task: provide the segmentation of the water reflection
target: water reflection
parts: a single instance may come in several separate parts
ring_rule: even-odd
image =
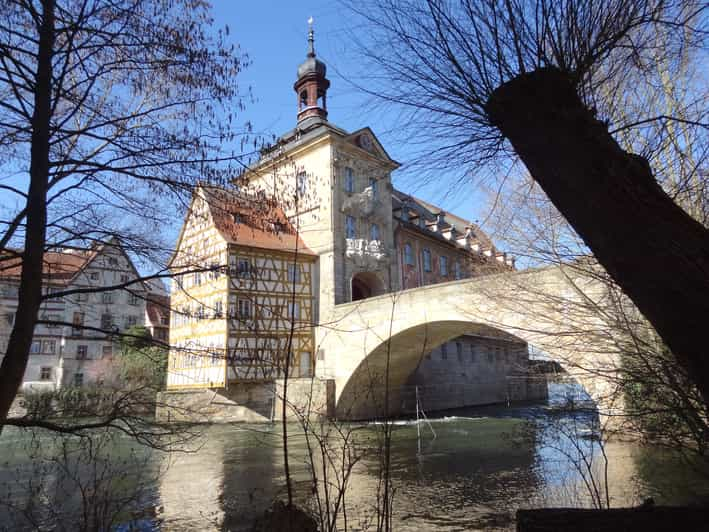
[[[588,492],[569,458],[551,446],[556,437],[549,424],[536,422],[546,414],[546,404],[513,408],[493,407],[469,409],[431,420],[436,438],[427,427],[421,426],[421,454],[417,452],[419,444],[416,423],[409,421],[398,421],[393,430],[391,473],[394,487],[394,524],[396,530],[512,530],[514,513],[518,508],[545,505],[589,505]],[[202,446],[197,452],[173,454],[168,463],[157,454],[144,454],[152,461],[144,469],[156,472],[168,467],[148,485],[145,476],[127,475],[122,481],[123,489],[144,487],[140,502],[157,528],[168,531],[201,530],[248,530],[255,516],[264,511],[275,497],[285,497],[280,426],[221,425],[207,428]],[[606,448],[609,459],[608,476],[612,506],[633,505],[652,495],[658,503],[687,503],[707,499],[707,478],[695,475],[668,458],[666,452],[626,442],[610,442]],[[379,446],[382,425],[348,425],[355,430],[361,458],[352,471],[347,496],[348,526],[353,530],[364,530],[372,521],[376,508],[380,461]],[[5,430],[0,439],[0,452],[6,460],[0,468],[0,481],[27,481],[33,474],[31,459],[24,452],[29,446],[21,433]],[[290,429],[290,453],[296,499],[301,504],[314,506],[307,450],[303,435],[294,424]],[[47,484],[54,505],[63,506],[73,495],[55,479],[48,477]],[[125,456],[134,445],[125,439],[115,443],[110,453],[116,457]],[[0,508],[0,529],[9,526]],[[323,467],[316,467],[318,478],[323,479]]]

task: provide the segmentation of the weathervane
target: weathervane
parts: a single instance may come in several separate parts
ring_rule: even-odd
[[[314,44],[313,18],[311,15],[308,20],[309,30],[308,39],[309,43],[309,47],[308,56],[311,57],[315,57]]]

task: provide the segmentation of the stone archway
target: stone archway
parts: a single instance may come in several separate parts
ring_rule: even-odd
[[[360,272],[353,275],[351,282],[351,301],[357,301],[380,295],[385,293],[384,284],[376,273],[370,272]]]
[[[340,381],[341,391],[336,406],[337,418],[354,420],[380,418],[399,414],[402,402],[401,391],[409,376],[415,371],[425,354],[446,342],[463,334],[471,334],[483,337],[517,341],[527,343],[521,339],[504,331],[482,324],[463,321],[451,320],[423,323],[404,330],[392,336],[389,342],[383,341],[366,356],[347,379]],[[389,386],[385,386],[387,371]]]

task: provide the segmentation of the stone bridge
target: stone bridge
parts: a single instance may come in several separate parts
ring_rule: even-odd
[[[317,335],[319,354],[317,376],[336,380],[336,412],[339,418],[356,419],[376,417],[396,413],[401,403],[399,391],[425,354],[443,343],[463,334],[508,338],[514,336],[543,351],[559,362],[586,390],[596,403],[602,415],[622,411],[622,397],[613,389],[619,360],[615,339],[603,319],[609,296],[604,284],[569,267],[564,266],[493,275],[416,288],[334,306],[329,316],[322,316]]]

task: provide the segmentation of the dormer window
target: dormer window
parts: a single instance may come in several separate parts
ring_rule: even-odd
[[[409,213],[408,209],[404,206],[401,210],[400,219],[407,222],[409,221]]]
[[[425,229],[426,227],[426,221],[424,217],[423,216],[419,216],[419,227]]]

